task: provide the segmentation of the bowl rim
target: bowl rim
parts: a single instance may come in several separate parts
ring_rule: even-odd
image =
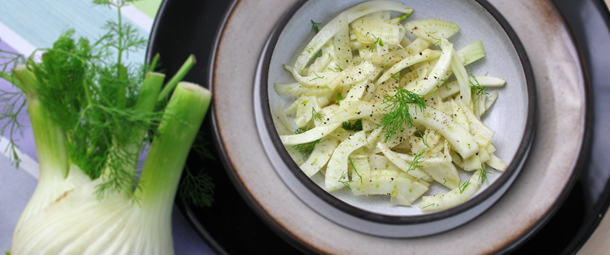
[[[273,30],[267,42],[266,49],[261,57],[260,76],[260,90],[262,91],[260,100],[262,104],[264,124],[273,145],[290,171],[307,189],[325,202],[345,213],[367,221],[385,224],[403,225],[418,224],[436,221],[459,215],[484,202],[501,189],[514,175],[518,175],[523,163],[526,159],[535,134],[536,120],[536,89],[534,76],[531,64],[524,47],[517,35],[508,22],[487,0],[473,0],[495,19],[510,39],[520,61],[526,83],[527,99],[527,112],[525,130],[519,146],[514,157],[503,174],[478,195],[454,207],[439,211],[420,215],[404,216],[385,215],[365,210],[349,204],[337,198],[320,187],[309,177],[301,171],[299,167],[292,159],[282,143],[274,125],[268,95],[268,78],[271,59],[277,43],[282,32],[292,18],[308,1],[304,0],[299,0],[283,17]]]

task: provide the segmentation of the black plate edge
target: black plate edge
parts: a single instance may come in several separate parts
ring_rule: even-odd
[[[207,233],[203,227],[198,223],[195,216],[190,216],[186,218],[194,225],[195,230],[201,235],[201,231]],[[506,247],[511,249],[504,251],[511,251],[518,247],[533,236],[536,234],[531,232],[528,236],[522,236],[523,240],[518,240],[514,243],[512,247]],[[580,238],[579,242],[574,240],[571,248],[581,248],[584,244],[588,238]],[[591,235],[601,220],[601,218],[598,218],[594,226],[590,226],[588,231],[586,235],[587,237]],[[562,202],[556,204],[552,214],[547,217],[550,219],[559,208],[567,196],[567,195],[561,198]],[[183,201],[176,201],[182,210],[183,205],[186,212],[191,210],[187,204],[185,207]],[[577,43],[577,48],[583,69],[585,68],[582,53]],[[542,225],[538,225],[537,229],[531,231],[537,232],[548,222],[547,218],[544,222],[537,222]],[[159,11],[157,14],[157,18],[161,15],[163,7],[168,0],[164,0]],[[610,203],[610,196],[607,196],[604,208],[607,208]],[[202,238],[208,242],[212,248],[214,248],[209,241],[211,240],[215,243],[211,237],[206,238],[202,236]],[[562,12],[558,11],[567,26],[570,27],[566,20],[564,15]],[[590,85],[589,80],[588,73],[584,70],[587,85]],[[219,248],[220,250],[213,249],[218,253],[221,254],[226,254],[222,248]],[[592,113],[588,113],[587,120],[591,120],[586,122],[592,122],[591,117]],[[226,17],[222,22],[223,27],[226,22]],[[590,107],[591,102],[589,100],[586,107]],[[154,26],[157,24],[159,19],[155,19]],[[151,38],[153,37],[154,31],[153,29],[151,32]],[[558,9],[555,2],[552,2],[556,9]],[[572,31],[570,28],[570,33],[572,37],[574,36]],[[578,166],[583,165],[584,162],[579,162]],[[590,86],[587,86],[587,90],[588,90],[590,94]],[[233,0],[233,6],[237,0]],[[569,185],[574,185],[574,182]],[[589,137],[591,134],[589,131]],[[217,141],[215,141],[217,147]],[[574,38],[571,39],[574,41]]]
[[[201,224],[197,219],[194,213],[187,202],[179,198],[181,197],[177,194],[175,198],[175,203],[179,210],[190,224],[192,225],[193,229],[206,243],[216,254],[225,255],[229,254],[224,249],[210,234]],[[145,56],[147,61],[154,58],[151,51],[154,42],[153,38],[157,38],[157,29],[164,19],[165,10],[170,0],[162,0],[162,1],[155,17],[153,23],[149,37],[149,42]],[[224,28],[224,21],[217,29],[215,40],[215,46],[218,41],[221,32]],[[238,0],[233,0],[233,2],[227,10],[223,17],[223,21],[227,19],[227,15],[232,11],[234,6]],[[207,62],[212,64],[212,54]],[[213,105],[211,105],[209,112],[213,113]],[[210,84],[207,84],[207,88],[211,89]]]
[[[562,206],[569,195],[571,190],[578,181],[587,160],[591,146],[593,119],[593,100],[591,87],[591,83],[585,59],[581,48],[577,42],[573,31],[565,16],[554,1],[549,1],[553,8],[560,18],[562,22],[568,29],[568,33],[572,42],[574,45],[578,55],[584,80],[585,94],[585,127],[583,136],[583,140],[577,162],[576,161],[575,169],[569,179],[569,181],[562,191],[560,196],[551,207],[551,209],[528,230],[526,234],[521,236],[499,251],[499,254],[506,254],[514,251],[531,239],[552,219]],[[591,234],[595,229],[601,220],[601,218],[590,231],[586,238],[581,238],[579,246],[571,245],[562,254],[575,253],[586,241]]]
[[[587,128],[589,132],[588,140],[586,158],[581,153],[581,164],[585,167],[592,156],[589,152],[592,150],[593,128],[595,123],[594,116],[594,103],[592,79],[588,70],[592,67],[587,67],[587,62],[582,49],[575,34],[573,26],[569,22],[565,13],[561,11],[560,7],[556,1],[551,1],[551,2],[558,12],[564,23],[569,29],[571,39],[576,46],[583,68],[583,72],[586,84],[585,88],[587,93],[587,108],[591,110],[587,111],[588,124]],[[582,224],[588,227],[579,229],[577,236],[580,235],[580,238],[576,238],[572,240],[566,249],[562,254],[574,254],[582,248],[600,224],[610,205],[610,185],[607,184],[601,196],[605,196],[601,205],[599,216],[593,220],[592,225]],[[610,13],[608,7],[604,1],[596,1],[588,0],[595,4],[598,10],[604,10],[600,12],[601,18],[607,22],[610,21]],[[606,23],[606,28],[610,27],[610,23]]]
[[[320,251],[311,250],[312,247],[306,245],[299,239],[284,229],[267,214],[265,212],[251,195],[246,191],[244,186],[236,175],[234,169],[227,156],[226,151],[222,148],[214,111],[212,111],[212,117],[215,135],[216,139],[215,144],[222,158],[223,165],[228,169],[232,169],[229,171],[229,176],[234,185],[237,187],[240,194],[248,204],[266,224],[283,239],[294,245],[297,244],[296,247],[303,251],[310,252],[318,252]],[[553,214],[558,210],[576,181],[576,179],[573,172],[570,183],[563,190],[559,200],[552,206]],[[512,245],[505,246],[504,249],[498,250],[501,253],[512,250],[534,235],[530,233],[520,237],[525,237],[527,238],[514,241]],[[288,11],[290,13],[294,13],[301,5],[297,4]],[[213,80],[213,65],[210,65],[210,85]],[[486,7],[491,14],[490,8],[498,14],[500,13],[490,4]],[[218,40],[214,48],[213,55],[215,58]],[[222,23],[223,29],[228,18],[227,16]],[[546,223],[551,217],[547,217],[543,219],[543,223]],[[485,0],[475,0],[480,4],[487,1]],[[539,226],[532,231],[538,231],[543,225]],[[576,165],[582,165],[582,159]],[[520,53],[520,57],[523,63],[523,57]],[[581,155],[583,155],[583,150],[581,146]],[[590,132],[585,131],[585,136]],[[289,19],[285,15],[283,19]],[[496,20],[497,16],[492,14]],[[307,1],[300,1],[301,4]],[[505,20],[503,21],[507,24],[509,23]],[[557,203],[560,199],[562,203]],[[505,27],[503,27],[506,32],[508,33]],[[295,11],[291,9],[296,7]],[[517,246],[511,246],[517,243]]]
[[[222,145],[221,136],[218,126],[214,104],[212,104],[211,113],[212,124],[215,138],[214,141],[215,146],[221,158],[221,162],[227,171],[229,177],[239,193],[247,204],[266,225],[281,238],[301,251],[310,254],[321,254],[321,252],[303,242],[285,229],[270,216],[266,212],[260,205],[256,199],[249,194],[237,175],[234,167],[230,160],[226,151]],[[209,68],[209,74],[208,81],[210,85],[210,91],[214,93],[212,84],[214,80],[214,68],[217,51],[225,26],[239,2],[239,0],[234,0],[222,21],[220,28],[216,36],[208,68]],[[222,247],[218,247],[226,254],[227,254]]]

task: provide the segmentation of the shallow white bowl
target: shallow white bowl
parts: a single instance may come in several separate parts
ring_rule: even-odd
[[[283,68],[284,64],[293,65],[298,55],[314,35],[311,31],[311,19],[324,24],[344,10],[362,1],[358,0],[344,1],[300,1],[278,25],[268,41],[260,60],[256,78],[254,104],[257,125],[263,146],[277,173],[296,196],[315,211],[333,222],[362,233],[388,237],[418,237],[434,234],[457,227],[478,216],[496,202],[512,184],[527,157],[534,133],[535,89],[533,74],[525,51],[515,33],[501,15],[486,2],[468,1],[403,1],[415,10],[409,20],[437,18],[454,22],[460,26],[460,32],[450,39],[457,49],[481,39],[486,52],[486,57],[468,66],[468,70],[477,75],[485,74],[506,79],[508,83],[498,91],[499,97],[492,109],[483,117],[483,122],[497,133],[492,141],[497,149],[496,155],[510,164],[504,173],[496,172],[488,176],[490,182],[482,186],[477,195],[461,205],[436,213],[422,213],[418,207],[419,202],[412,207],[391,206],[386,196],[353,196],[349,190],[327,193],[324,189],[323,177],[318,174],[313,181],[303,174],[289,156],[281,143],[272,123],[270,110],[281,104],[285,106],[293,102],[295,97],[277,95],[273,88],[276,83],[289,83],[294,81],[291,74]],[[426,195],[447,191],[441,185],[433,184]],[[461,179],[466,180],[472,174],[460,171]]]

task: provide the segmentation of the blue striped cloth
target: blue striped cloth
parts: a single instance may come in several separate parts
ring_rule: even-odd
[[[104,32],[101,27],[110,20],[118,21],[117,9],[95,5],[89,0],[63,0],[59,1],[47,0],[1,0],[0,5],[0,50],[15,52],[28,56],[38,48],[50,47],[63,31],[74,28],[77,37],[82,36],[93,40],[100,37]],[[23,134],[16,141],[21,150],[20,157],[22,161],[20,169],[16,169],[12,164],[9,158],[10,154],[6,151],[8,130],[3,136],[0,145],[0,254],[10,250],[13,232],[20,215],[32,195],[37,183],[38,173],[38,166],[33,137],[26,111],[17,118],[24,124]],[[179,211],[175,207],[172,218],[175,254],[214,254],[210,249],[198,236]],[[148,37],[155,16],[162,0],[144,0],[122,9],[122,21],[130,23],[139,30],[141,36]],[[145,59],[145,49],[128,55],[128,61],[141,62]],[[5,90],[13,89],[11,84],[0,78],[0,89]],[[0,58],[0,65],[4,62]]]

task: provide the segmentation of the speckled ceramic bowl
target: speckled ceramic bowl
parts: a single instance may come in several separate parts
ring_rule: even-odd
[[[520,38],[530,58],[536,81],[536,133],[528,159],[512,185],[496,203],[477,217],[458,227],[430,236],[415,238],[389,238],[366,234],[337,223],[313,207],[328,204],[322,200],[313,205],[304,202],[276,171],[275,163],[284,161],[281,157],[273,157],[267,154],[269,135],[265,123],[257,120],[257,116],[262,116],[262,102],[260,86],[265,59],[261,57],[262,51],[269,48],[269,38],[278,24],[284,24],[304,3],[298,0],[262,0],[258,1],[237,1],[228,13],[217,37],[211,58],[209,82],[214,96],[211,118],[219,154],[233,184],[243,199],[263,222],[285,241],[306,252],[328,254],[484,254],[501,253],[513,250],[537,232],[563,203],[578,176],[578,170],[586,144],[588,116],[587,89],[583,66],[569,29],[549,1],[523,0],[479,0],[482,6],[493,5],[508,21]],[[262,231],[250,229],[240,217],[232,231],[249,232],[260,237]],[[239,242],[229,230],[227,237],[232,245]],[[195,217],[210,219],[207,210]],[[224,204],[239,204],[239,198]],[[269,242],[266,248],[276,247],[275,242]],[[181,42],[192,43],[191,36]],[[192,47],[199,49],[202,45],[195,43]],[[343,212],[331,206],[330,211]]]
[[[534,134],[535,98],[536,93],[532,69],[525,51],[518,37],[505,19],[489,3],[474,1],[401,1],[415,9],[409,20],[436,18],[454,22],[460,26],[460,31],[450,39],[457,50],[477,40],[482,40],[487,57],[468,66],[467,70],[478,75],[486,74],[506,79],[507,85],[497,90],[499,97],[492,109],[482,119],[484,123],[497,133],[492,141],[497,149],[496,155],[508,163],[508,169],[503,173],[496,171],[489,175],[489,182],[482,185],[476,195],[466,202],[455,207],[432,213],[422,213],[418,206],[420,199],[411,207],[391,206],[387,196],[354,196],[347,188],[330,193],[324,191],[324,179],[319,173],[311,179],[305,175],[287,153],[273,125],[270,109],[274,109],[278,105],[290,105],[296,98],[289,96],[279,96],[274,89],[274,84],[295,82],[293,76],[283,68],[284,64],[293,65],[298,55],[315,34],[311,32],[311,20],[320,21],[323,25],[342,11],[363,1],[359,0],[339,1],[300,1],[278,25],[270,37],[262,55],[257,74],[254,103],[257,125],[263,146],[276,171],[291,191],[316,212],[336,223],[362,233],[387,237],[418,237],[434,234],[454,228],[475,218],[495,203],[511,185],[520,171],[527,157]],[[447,189],[434,182],[425,195],[444,193]],[[472,173],[460,171],[461,180],[466,181]]]

